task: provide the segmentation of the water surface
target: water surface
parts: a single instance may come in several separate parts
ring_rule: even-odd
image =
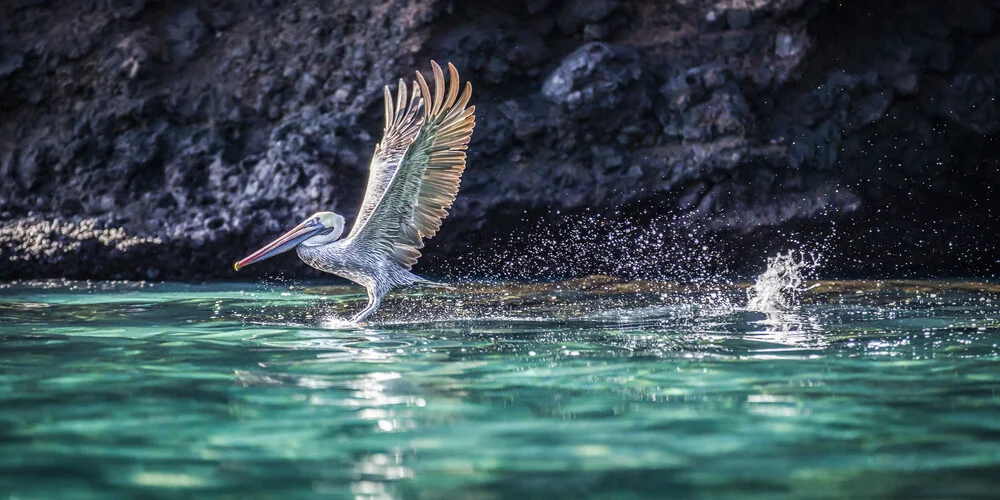
[[[362,304],[357,288],[246,284],[172,284],[55,282],[7,284],[0,290],[0,491],[7,498],[84,498],[176,496],[387,498],[681,498],[719,496],[762,498],[839,497],[963,497],[992,495],[1000,483],[1000,286],[946,282],[826,282],[804,294],[800,307],[767,314],[745,310],[742,288],[591,279],[547,285],[466,285],[452,291],[412,291],[395,295],[368,326],[351,329],[337,321]]]

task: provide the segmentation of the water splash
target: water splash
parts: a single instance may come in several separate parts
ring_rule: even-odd
[[[818,285],[807,286],[805,282],[820,266],[822,259],[822,255],[817,253],[796,252],[791,250],[784,254],[780,253],[774,257],[769,258],[767,268],[747,290],[748,310],[766,313],[773,313],[791,310],[799,305],[799,297],[801,293],[813,288]]]
[[[348,319],[330,315],[322,317],[320,323],[321,327],[328,330],[364,330],[363,326]]]
[[[668,214],[646,215],[641,221],[635,217],[586,213],[560,216],[557,224],[544,225],[529,234],[511,233],[504,244],[483,245],[480,251],[458,257],[461,264],[435,279],[449,283],[455,288],[449,291],[414,289],[398,290],[388,298],[371,322],[375,326],[484,321],[514,323],[558,320],[569,323],[613,323],[626,325],[676,321],[690,317],[715,317],[746,310],[765,311],[788,309],[796,304],[805,273],[818,266],[819,254],[782,254],[769,262],[769,267],[747,294],[751,305],[745,308],[744,287],[729,266],[732,255],[720,239],[682,216]],[[297,286],[295,291],[336,300],[310,300],[293,312],[275,310],[270,314],[282,323],[290,313],[310,324],[333,330],[350,330],[359,328],[345,320],[365,305],[365,297],[360,287]],[[822,243],[797,241],[793,235],[782,234],[781,243],[803,249],[822,249]],[[258,316],[269,316],[261,309]]]
[[[555,214],[552,219],[526,233],[517,232],[501,236],[491,244],[460,258],[458,269],[447,276],[450,280],[485,279],[496,281],[528,281],[573,278],[591,275],[604,275],[627,279],[655,280],[705,284],[714,283],[731,273],[720,249],[724,247],[716,237],[704,231],[687,217],[670,214],[644,214],[634,216],[588,213]]]

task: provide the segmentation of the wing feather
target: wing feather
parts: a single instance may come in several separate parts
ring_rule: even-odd
[[[423,123],[422,109],[424,101],[414,81],[410,98],[407,102],[407,87],[404,81],[399,79],[395,107],[393,103],[393,97],[388,86],[384,87],[384,105],[385,119],[382,141],[376,145],[369,169],[369,178],[364,199],[349,236],[355,235],[359,227],[363,227],[378,205],[403,159],[407,150],[416,138]]]
[[[363,225],[356,224],[352,235],[357,243],[369,245],[371,250],[382,253],[408,269],[418,260],[423,242],[436,234],[454,201],[466,163],[466,151],[475,123],[475,106],[467,107],[472,91],[470,83],[466,82],[459,94],[460,82],[458,72],[452,64],[448,64],[448,86],[440,66],[431,61],[434,83],[433,93],[419,71],[413,89],[415,94],[418,89],[424,103],[422,123],[418,134],[406,151],[381,200]]]

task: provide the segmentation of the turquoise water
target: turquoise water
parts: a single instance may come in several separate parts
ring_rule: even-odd
[[[337,321],[361,304],[357,288],[247,284],[39,283],[0,285],[0,493],[5,498],[73,498],[222,496],[232,498],[638,498],[965,497],[994,495],[1000,480],[1000,287],[951,283],[827,283],[804,294],[799,308],[766,314],[744,310],[745,294],[740,287],[685,287],[663,283],[627,283],[597,278],[551,285],[463,286],[455,290],[397,294],[368,326],[351,329]]]

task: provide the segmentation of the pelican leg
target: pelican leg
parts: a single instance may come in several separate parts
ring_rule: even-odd
[[[380,305],[385,294],[374,287],[366,287],[366,290],[368,298],[368,305],[354,316],[352,317],[351,322],[360,323],[367,317],[373,313]]]

